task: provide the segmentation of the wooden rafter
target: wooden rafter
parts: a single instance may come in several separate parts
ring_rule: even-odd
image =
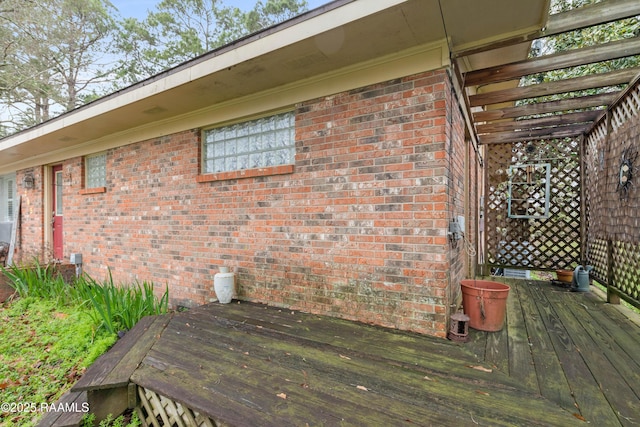
[[[640,3],[636,0],[608,0],[557,14],[551,15],[546,27],[542,31],[542,37],[563,33],[606,23],[636,16],[640,14]]]
[[[551,15],[545,28],[515,37],[510,37],[505,39],[466,49],[454,50],[451,57],[458,58],[521,43],[530,42],[538,38],[550,36],[574,30],[593,26],[640,15],[640,2],[636,0],[609,0],[556,14]]]
[[[493,63],[491,67],[467,71],[461,76],[477,139],[480,144],[494,144],[547,139],[573,138],[583,135],[597,123],[619,96],[620,90],[640,74],[640,66],[616,69],[608,72],[588,74],[576,77],[561,77],[557,80],[524,86],[517,85],[522,77],[553,71],[640,55],[640,36],[552,54],[513,62],[495,64],[495,59],[499,60],[501,48],[542,37],[564,33],[626,18],[640,16],[640,0],[605,0],[598,3],[550,16],[546,27],[525,36],[509,38],[471,49],[455,51],[453,56],[468,65],[479,63]],[[492,50],[496,51],[488,54],[490,61],[480,55],[470,58],[461,58]],[[607,93],[584,95],[584,91],[596,91]],[[556,97],[556,101],[547,101],[546,97]]]
[[[640,54],[640,36],[608,43],[530,59],[473,71],[465,74],[464,79],[465,86],[483,85],[516,79],[527,75],[570,67],[610,60]]]
[[[595,74],[563,80],[544,83],[522,87],[500,90],[473,95],[469,97],[470,106],[474,107],[546,96],[569,92],[626,84],[630,81],[640,72],[640,68],[629,68],[631,69],[618,70],[606,73]]]
[[[502,132],[484,135],[479,136],[480,144],[508,143],[522,141],[547,139],[545,140],[570,137],[574,137],[582,134],[590,127],[591,123],[585,123],[583,124],[571,125],[550,129],[546,128],[515,132]]]
[[[477,125],[476,129],[478,134],[483,134],[509,131],[522,131],[522,130],[564,126],[574,124],[590,124],[604,114],[604,111],[593,110],[589,111],[555,115],[532,119],[524,120],[514,120],[510,121]]]
[[[616,92],[594,95],[573,98],[534,104],[528,104],[500,109],[480,111],[473,114],[473,118],[475,122],[488,122],[498,120],[560,112],[580,110],[588,108],[601,107],[605,107],[618,98],[620,91]]]

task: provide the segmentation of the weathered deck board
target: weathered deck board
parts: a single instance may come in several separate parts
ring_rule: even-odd
[[[531,291],[540,312],[559,361],[562,365],[565,377],[568,382],[578,410],[583,417],[596,425],[619,426],[618,420],[596,382],[594,382],[589,368],[581,356],[581,352],[577,349],[572,340],[574,333],[567,330],[559,318],[558,313],[567,311],[571,305],[572,299],[567,299],[567,304],[552,305],[548,299],[549,291],[545,296],[539,286],[531,286]],[[546,378],[545,382],[551,382],[553,378]]]
[[[551,285],[547,282],[540,282],[497,279],[512,284],[508,317],[518,308],[511,300],[513,296],[519,300],[525,321],[524,328],[509,321],[507,326],[509,337],[523,334],[528,337],[528,343],[532,352],[537,383],[542,395],[593,424],[602,425],[634,425],[638,420],[640,365],[636,355],[640,353],[640,328],[615,307],[591,293],[574,293]],[[474,331],[471,336],[476,341],[491,343],[486,333]],[[509,359],[515,358],[518,345],[509,346]],[[510,376],[520,375],[511,370]],[[476,342],[476,348],[481,344]]]
[[[78,392],[68,391],[55,403],[63,405],[61,407],[70,407],[78,410],[68,411],[49,411],[40,419],[37,425],[39,427],[74,427],[80,425],[84,414],[83,410],[83,405],[86,405],[87,399],[86,392]]]
[[[638,383],[637,369],[628,369],[633,367],[634,362],[624,357],[624,353],[620,351],[612,351],[612,345],[617,345],[605,338],[601,332],[597,323],[593,323],[591,316],[583,311],[588,311],[586,304],[590,303],[588,295],[580,295],[561,304],[560,296],[549,293],[547,298],[557,303],[559,320],[572,332],[571,338],[576,350],[585,362],[585,366],[593,376],[605,400],[602,411],[606,412],[606,421],[608,425],[616,425],[611,416],[618,415],[623,425],[638,414],[638,396],[631,386]],[[608,403],[610,401],[615,402],[618,414],[614,413]],[[619,380],[619,378],[627,378],[631,380],[631,384]],[[600,421],[593,417],[595,423]],[[593,405],[592,401],[586,404]],[[589,390],[584,390],[587,395]]]
[[[167,316],[147,316],[140,320],[132,330],[116,343],[110,351],[102,355],[73,387],[72,391],[81,391],[126,386],[132,373],[137,367],[171,318],[168,314]]]
[[[129,333],[127,338],[140,344],[126,343],[113,349],[82,387],[98,387],[106,382],[123,382],[128,371],[133,382],[175,400],[226,425],[544,425],[637,425],[640,402],[640,326],[627,320],[621,312],[589,293],[569,293],[542,282],[503,280],[512,284],[504,330],[494,333],[471,330],[469,343],[458,343],[331,318],[249,303],[211,304],[143,323],[140,332]]]
[[[273,309],[266,316],[263,308],[249,303],[232,306],[213,305],[176,316],[142,363],[146,366],[136,372],[132,379],[140,385],[162,393],[214,418],[233,423],[225,418],[233,405],[245,402],[251,411],[259,410],[263,425],[339,424],[356,425],[395,425],[406,422],[423,425],[479,422],[496,425],[530,424],[563,425],[576,421],[570,415],[527,391],[495,382],[495,376],[504,377],[500,372],[489,373],[476,370],[463,364],[474,360],[467,355],[456,361],[449,357],[452,367],[462,366],[457,376],[423,367],[423,361],[436,360],[414,352],[412,363],[395,359],[394,341],[402,341],[405,347],[397,347],[402,358],[407,358],[406,348],[424,346],[423,341],[431,342],[434,348],[448,347],[450,352],[463,355],[457,346],[430,338],[379,329],[300,313],[282,316]],[[384,357],[364,351],[347,340],[349,348],[339,346],[334,338],[338,329],[343,335],[355,326],[354,331],[364,328],[377,343],[376,334],[388,334]],[[193,402],[205,400],[199,393],[205,389],[213,389],[228,401],[195,407]],[[168,373],[174,376],[173,383],[183,382],[174,395],[169,395],[164,385]],[[290,329],[299,328],[314,336],[314,341],[301,334],[290,335]],[[530,415],[543,412],[549,415],[543,424]],[[277,397],[277,393],[287,393],[286,403]],[[278,330],[284,328],[286,335],[270,329],[271,325]],[[241,319],[229,320],[241,313]],[[460,402],[465,402],[464,410],[460,410]],[[515,406],[511,402],[515,399],[521,403]]]
[[[214,316],[210,312],[194,312],[183,314],[188,318],[197,319],[202,322],[210,322],[219,329],[224,325],[249,331],[259,331],[261,335],[271,336],[281,339],[285,336],[287,340],[309,346],[331,346],[347,357],[353,352],[364,353],[371,359],[383,360],[394,365],[403,364],[420,367],[428,375],[460,376],[478,381],[486,380],[486,375],[479,371],[467,368],[480,364],[476,356],[461,350],[459,345],[444,340],[428,337],[421,337],[418,341],[415,334],[409,334],[332,318],[301,314],[293,314],[288,310],[273,310],[263,306],[261,310],[251,311],[251,317],[247,316],[246,309],[238,305],[223,306],[222,311],[216,311]],[[506,377],[500,379],[500,384],[518,387],[519,383]]]
[[[242,352],[235,348],[203,352],[195,349],[178,353],[172,346],[168,354],[152,351],[150,355],[151,363],[166,372],[174,369],[181,373],[207,371],[199,378],[187,377],[181,392],[183,396],[195,389],[213,389],[226,400],[248,405],[249,411],[257,411],[263,425],[302,425],[306,422],[327,422],[332,424],[341,419],[351,424],[364,413],[376,413],[376,418],[389,423],[397,422],[397,410],[405,409],[402,416],[410,418],[412,414],[423,416],[410,405],[403,406],[393,399],[379,400],[377,392],[373,391],[365,401],[355,395],[366,393],[354,386],[348,387],[340,386],[336,393],[323,387],[331,381],[327,375],[306,374],[314,371],[313,365],[317,363],[311,352],[304,352],[304,357],[280,351],[273,353],[273,357],[266,359],[264,354],[256,355],[245,347]],[[217,399],[200,409],[213,418],[230,422],[224,409],[217,406],[221,401]],[[152,387],[157,374],[152,375],[149,382],[135,374],[136,382],[144,383],[146,387]],[[429,413],[430,421],[441,423],[450,417]],[[209,366],[194,365],[194,360],[211,360]],[[190,362],[173,365],[176,357],[183,361],[189,358]],[[279,419],[276,415],[281,415],[286,407],[293,407],[287,410],[286,418]],[[364,402],[368,406],[361,410],[354,410]],[[286,393],[287,399],[278,398],[279,393]],[[331,372],[331,377],[336,376],[339,372]]]
[[[520,299],[520,289],[516,286],[512,286],[510,293],[513,294],[508,298],[507,313],[507,320],[508,348],[507,355],[509,362],[509,375],[531,390],[536,394],[540,393],[528,335],[526,331],[526,325],[525,316],[522,310]]]
[[[575,402],[572,397],[570,387],[565,377],[562,365],[558,359],[546,326],[535,302],[536,295],[531,292],[529,287],[522,286],[518,288],[522,310],[525,314],[525,323],[537,377],[540,391],[542,395],[569,411],[575,411]]]

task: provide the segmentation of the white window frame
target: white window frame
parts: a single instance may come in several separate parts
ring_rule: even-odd
[[[203,130],[202,135],[202,155],[201,168],[202,174],[212,174],[293,164],[295,159],[295,113],[291,111],[286,111],[245,121]]]
[[[16,173],[0,176],[0,222],[14,222],[16,197]]]
[[[103,152],[85,156],[85,188],[97,188],[106,187],[106,169],[107,159],[106,152]]]

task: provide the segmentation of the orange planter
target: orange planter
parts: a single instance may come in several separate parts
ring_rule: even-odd
[[[506,284],[490,281],[469,279],[461,281],[461,287],[463,299],[463,306],[464,312],[470,317],[469,326],[475,329],[483,331],[498,331],[503,328],[506,315],[506,304],[510,287]]]
[[[575,273],[571,270],[566,270],[560,269],[562,270],[556,270],[556,274],[558,279],[558,281],[566,283],[571,283],[573,278],[573,273]]]

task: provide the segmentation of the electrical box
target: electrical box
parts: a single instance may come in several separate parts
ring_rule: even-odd
[[[465,217],[460,215],[451,220],[449,224],[449,231],[448,233],[450,240],[454,241],[462,239],[465,232]]]
[[[459,225],[460,230],[461,231],[459,232],[464,234],[466,229],[465,226],[465,217],[461,215],[457,216],[457,221]]]
[[[450,221],[449,226],[449,238],[452,240],[460,240],[462,237],[462,229],[460,222],[456,219]]]

